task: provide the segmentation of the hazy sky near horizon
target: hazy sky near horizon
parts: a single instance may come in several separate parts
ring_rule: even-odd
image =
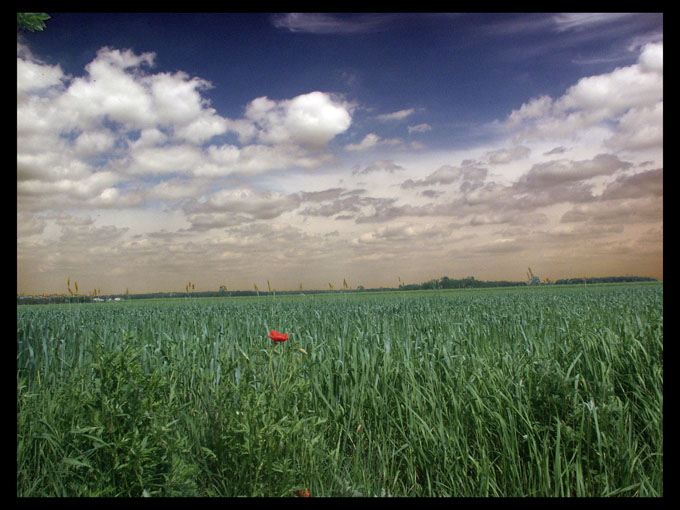
[[[68,277],[84,294],[97,287],[102,293],[183,291],[189,281],[199,290],[268,288],[284,289],[341,287],[345,278],[351,287],[395,286],[444,276],[513,281],[525,279],[528,265],[541,278],[625,275],[663,277],[663,14],[525,13],[501,14],[352,14],[52,13],[44,31],[17,35],[17,289],[19,293],[64,293]]]

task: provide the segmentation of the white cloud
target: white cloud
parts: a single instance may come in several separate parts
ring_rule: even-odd
[[[548,187],[560,185],[570,182],[586,180],[601,175],[610,175],[618,170],[630,168],[632,164],[621,160],[615,156],[607,154],[600,154],[589,160],[575,161],[563,159],[550,161],[534,165],[517,183],[517,187],[530,189],[539,188],[544,189]]]
[[[527,147],[518,145],[508,149],[500,149],[487,152],[488,159],[490,164],[503,164],[526,158],[529,154],[531,150]]]
[[[276,192],[259,192],[246,188],[238,189],[222,189],[211,194],[185,203],[183,208],[191,225],[191,229],[200,231],[217,228],[232,226],[257,220],[272,220],[287,211],[296,209],[300,203],[300,197],[294,194],[288,195]]]
[[[58,101],[58,107],[75,126],[86,129],[98,126],[107,118],[112,121],[121,123],[129,129],[134,129],[154,126],[156,118],[152,96],[143,80],[127,70],[135,70],[143,64],[153,65],[154,54],[150,53],[136,55],[130,50],[120,51],[105,47],[99,50],[95,59],[86,66],[87,77],[75,78]]]
[[[663,102],[659,101],[654,106],[648,106],[632,108],[620,117],[616,133],[610,138],[604,141],[604,146],[615,149],[639,150],[656,147],[660,148],[663,147]]]
[[[115,141],[115,136],[110,130],[105,129],[86,131],[80,134],[76,139],[74,143],[74,148],[75,154],[79,157],[86,157],[106,152],[113,148]]]
[[[24,45],[17,46],[17,150],[18,204],[20,208],[53,207],[60,203],[59,197],[68,197],[60,207],[115,206],[117,200],[124,207],[144,200],[177,195],[173,190],[160,188],[151,192],[143,180],[193,176],[213,179],[235,174],[251,176],[274,170],[294,167],[312,170],[333,157],[324,149],[332,138],[349,129],[353,105],[326,93],[317,91],[280,101],[259,97],[247,105],[244,119],[228,119],[217,114],[202,93],[213,86],[207,81],[180,71],[152,73],[156,55],[103,47],[85,68],[85,75],[78,77],[65,76],[59,66],[48,66],[34,58]],[[214,136],[236,132],[241,146],[227,144],[205,146]],[[116,182],[98,186],[104,175],[117,175]],[[42,207],[36,199],[39,195],[43,201]]]
[[[257,135],[257,127],[253,122],[247,119],[225,119],[227,131],[237,133],[238,140],[241,144],[245,144],[251,141]]]
[[[201,112],[206,102],[201,96],[199,91],[211,88],[210,82],[197,78],[191,78],[185,73],[180,71],[173,74],[167,73],[160,73],[153,75],[148,78],[150,88],[149,92],[153,100],[158,124],[186,125],[194,121]]]
[[[175,128],[175,135],[179,138],[195,144],[201,144],[208,141],[215,136],[226,133],[228,124],[226,120],[218,115],[214,114],[214,110],[210,109],[210,111],[204,111],[199,114],[187,125],[179,126]]]
[[[52,87],[62,85],[62,81],[65,77],[59,65],[51,66],[29,60],[17,59],[17,92],[18,96],[29,92],[33,92],[46,89]]]
[[[245,117],[254,123],[258,138],[262,143],[275,144],[295,143],[314,150],[322,149],[332,138],[348,129],[351,123],[351,105],[334,99],[329,94],[317,91],[311,93],[300,95],[290,100],[274,101],[266,97],[261,97],[251,101],[246,110]]]
[[[215,110],[209,107],[208,101],[201,96],[200,91],[212,88],[212,83],[195,77],[191,78],[185,73],[180,71],[173,74],[167,73],[160,73],[150,77],[150,90],[154,103],[154,109],[157,113],[157,124],[174,126],[174,135],[181,140],[186,140],[196,144],[200,144],[217,135],[225,133],[228,127],[227,119],[217,115]]]
[[[159,200],[171,202],[188,198],[194,198],[200,195],[203,186],[195,180],[190,178],[180,178],[175,178],[164,180],[148,189],[145,196],[150,200]]]
[[[356,151],[363,151],[373,147],[379,142],[380,138],[379,136],[373,133],[369,133],[357,144],[349,144],[345,146],[345,150]]]
[[[289,29],[292,32],[303,32],[317,34],[346,34],[368,32],[380,29],[388,22],[392,19],[393,15],[385,14],[366,14],[352,15],[347,17],[326,13],[288,13],[273,15],[272,20],[274,27]]]
[[[579,223],[615,225],[621,227],[625,224],[642,223],[658,223],[662,218],[662,206],[657,197],[643,197],[635,200],[625,199],[604,201],[587,204],[579,204],[565,213],[560,220],[563,223]]]
[[[201,150],[193,145],[187,144],[179,145],[159,147],[146,147],[136,150],[131,151],[131,155],[132,161],[127,170],[130,174],[146,175],[173,174],[177,173],[182,174],[189,174],[201,162],[202,158]]]
[[[353,172],[352,171],[353,175],[363,175],[368,174],[373,172],[382,171],[390,173],[394,173],[396,171],[402,171],[405,169],[401,166],[396,164],[390,160],[377,160],[366,166],[362,171],[358,165]]]
[[[429,131],[433,130],[432,129],[431,125],[430,125],[426,123],[422,123],[420,124],[415,125],[411,126],[408,126],[408,130],[409,134],[416,132],[417,133],[421,133]]]
[[[92,170],[91,166],[80,160],[73,158],[65,144],[61,144],[61,152],[58,147],[50,147],[50,150],[41,152],[37,151],[21,150],[17,152],[17,177],[19,182],[26,180],[40,180],[50,182],[62,179],[83,179],[90,175]]]
[[[510,127],[514,127],[523,123],[523,122],[541,118],[550,114],[553,103],[553,99],[546,95],[537,98],[533,98],[529,101],[521,106],[519,110],[513,110],[509,116],[506,123]]]
[[[415,108],[409,108],[386,114],[377,115],[377,119],[381,121],[396,121],[401,120],[410,116],[415,112]]]
[[[639,59],[639,63],[643,71],[654,72],[663,75],[663,43],[650,43],[644,45],[642,52]]]
[[[223,189],[208,196],[198,207],[202,211],[234,211],[253,215],[264,218],[269,218],[280,214],[279,209],[298,205],[298,198],[294,195],[287,195],[276,192],[256,192],[249,189]]]
[[[553,105],[557,114],[564,113],[568,114],[575,111],[583,112],[585,117],[597,122],[603,119],[619,115],[632,107],[649,106],[653,105],[663,97],[663,81],[656,70],[650,72],[638,65],[618,68],[610,73],[583,78],[575,85],[569,88],[565,94]]]
[[[409,189],[417,187],[450,185],[455,182],[460,182],[462,191],[470,191],[481,186],[488,175],[487,169],[471,163],[459,166],[443,165],[424,179],[416,180],[409,179],[400,184],[402,189]]]
[[[392,249],[403,246],[403,243],[423,242],[434,237],[440,237],[447,236],[450,232],[448,228],[442,225],[422,224],[401,224],[397,223],[366,232],[353,239],[351,242],[355,245],[384,243],[390,245]]]
[[[555,137],[575,137],[592,127],[602,127],[610,132],[610,145],[620,146],[629,140],[633,145],[626,148],[645,147],[662,142],[662,124],[658,123],[663,111],[663,43],[649,43],[643,47],[637,64],[625,67],[620,67],[609,73],[582,78],[560,97],[554,100],[548,96],[533,98],[509,114],[505,126],[516,134],[516,141]],[[643,133],[637,137],[631,127],[635,121],[640,122],[634,129]]]
[[[140,149],[146,147],[151,147],[163,144],[168,140],[168,136],[157,128],[153,126],[152,128],[142,129],[139,136],[136,140],[132,141],[128,139],[128,143],[131,149]]]
[[[393,147],[403,145],[403,140],[396,138],[384,139],[374,133],[369,133],[357,144],[348,144],[345,146],[345,150],[352,151],[365,151],[381,145],[387,145]],[[415,144],[412,148],[418,148]]]
[[[561,13],[553,16],[552,20],[555,24],[556,31],[594,29],[594,25],[599,25],[616,22],[622,19],[634,15],[630,13]]]
[[[44,232],[46,224],[45,218],[21,212],[17,214],[17,237],[20,238],[41,234]]]
[[[193,173],[197,176],[215,177],[236,174],[247,176],[252,176],[264,173],[272,170],[299,167],[310,169],[317,167],[325,161],[329,160],[331,156],[325,153],[309,153],[297,145],[274,145],[252,144],[239,148],[233,145],[226,144],[219,146],[209,146],[202,161],[194,166]]]
[[[116,173],[103,171],[90,174],[87,178],[74,180],[75,179],[62,179],[51,182],[39,180],[26,180],[17,183],[17,193],[19,196],[24,195],[46,195],[57,194],[64,195],[65,198],[82,199],[86,199],[98,195],[121,180]]]

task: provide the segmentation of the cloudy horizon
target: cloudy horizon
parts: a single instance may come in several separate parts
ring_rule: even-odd
[[[97,288],[104,294],[182,291],[190,281],[197,291],[267,288],[267,280],[276,290],[340,288],[344,280],[354,289],[417,283],[440,277],[522,281],[529,265],[540,278],[636,275],[663,279],[663,17],[659,14],[514,14],[510,15],[360,14],[53,14],[44,31],[17,36],[17,293],[65,293],[67,277],[84,292]]]

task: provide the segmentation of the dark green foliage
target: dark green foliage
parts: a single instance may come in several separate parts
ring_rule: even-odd
[[[44,30],[45,26],[44,21],[52,17],[45,13],[17,13],[17,30],[21,29],[30,31],[31,32]]]
[[[38,456],[41,465],[56,467],[56,471],[43,474],[47,483],[36,495],[100,496],[195,495],[195,469],[182,459],[187,452],[186,438],[178,424],[177,414],[184,406],[169,403],[170,385],[156,370],[148,372],[141,367],[139,350],[132,345],[131,338],[125,337],[119,350],[109,352],[99,341],[92,345],[93,362],[59,386],[55,385],[48,404],[36,426],[32,445],[27,441],[21,445],[31,452],[20,451],[21,456]],[[30,395],[19,390],[17,415],[22,418],[32,410],[25,406]],[[22,493],[35,473],[18,470],[18,494]]]

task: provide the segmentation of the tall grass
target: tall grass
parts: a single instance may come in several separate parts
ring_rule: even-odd
[[[18,496],[295,496],[296,489],[305,488],[314,496],[663,496],[663,349],[662,284],[431,292],[228,298],[17,307],[17,492]],[[275,346],[266,336],[271,328],[290,333],[290,340]]]

